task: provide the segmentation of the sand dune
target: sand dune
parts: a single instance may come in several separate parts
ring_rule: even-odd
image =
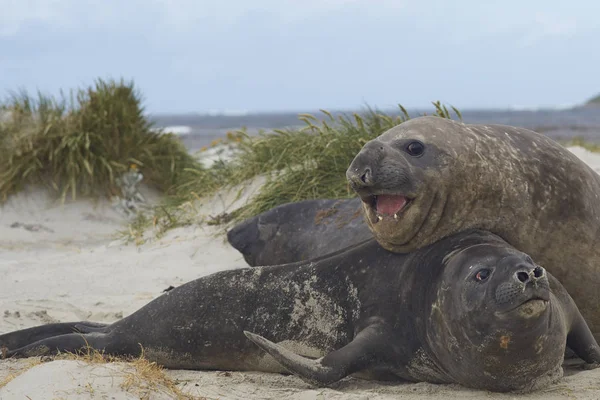
[[[174,229],[158,240],[152,240],[138,247],[116,239],[115,232],[125,227],[127,220],[106,202],[75,201],[60,205],[52,202],[42,189],[30,189],[10,199],[0,210],[0,248],[3,254],[0,264],[0,333],[51,322],[83,319],[101,322],[112,322],[133,312],[162,293],[165,289],[217,271],[245,266],[243,258],[218,235],[220,228],[202,224]],[[181,392],[196,397],[228,399],[415,399],[419,398],[440,399],[451,397],[473,399],[514,398],[518,396],[497,394],[466,389],[456,385],[410,384],[389,384],[348,378],[328,389],[313,388],[292,376],[258,373],[185,371],[171,370],[166,372]],[[123,383],[135,373],[130,364],[122,363],[102,364],[63,359],[39,363],[38,359],[0,360],[0,399],[134,399],[147,395],[152,399],[177,398],[177,394],[159,382],[147,389],[153,379],[140,377],[141,381],[130,387]],[[580,371],[571,366],[561,382],[544,390],[519,397],[527,399],[600,399],[600,370]],[[212,215],[233,209],[243,203],[260,185],[259,181],[236,200],[233,191],[216,196],[201,207],[201,215]],[[572,148],[573,152],[600,172],[600,155],[591,153],[581,148]]]

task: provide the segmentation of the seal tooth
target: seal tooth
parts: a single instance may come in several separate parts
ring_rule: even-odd
[[[394,215],[394,219],[397,220],[398,220],[398,216],[396,212]]]
[[[378,220],[381,221],[383,218],[381,215],[377,215]]]

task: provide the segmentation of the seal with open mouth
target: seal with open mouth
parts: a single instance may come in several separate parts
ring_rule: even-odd
[[[367,223],[379,243],[390,251],[404,253],[415,250],[461,230],[476,228],[493,232],[518,249],[530,255],[557,277],[573,297],[596,338],[600,336],[600,176],[574,154],[548,137],[526,129],[500,125],[483,125],[467,124],[443,118],[430,116],[412,119],[393,128],[365,144],[347,170],[347,180],[362,200]]]
[[[332,256],[309,262],[223,271],[190,282],[166,292],[134,313],[112,324],[70,323],[49,324],[0,335],[0,353],[5,357],[22,357],[84,350],[89,347],[115,355],[143,356],[168,368],[235,370],[282,372],[290,371],[315,384],[326,385],[356,372],[367,378],[453,383],[495,391],[526,391],[539,388],[561,377],[563,356],[566,344],[592,368],[600,361],[600,349],[574,303],[561,285],[528,257],[496,236],[486,232],[472,231],[453,235],[406,255],[388,252],[373,239]]]

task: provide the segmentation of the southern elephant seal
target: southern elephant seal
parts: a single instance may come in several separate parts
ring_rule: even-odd
[[[419,117],[400,124],[365,144],[347,169],[347,177],[352,187],[362,199],[367,222],[378,242],[392,252],[410,252],[461,230],[476,228],[493,232],[518,249],[528,254],[557,278],[572,296],[597,339],[600,333],[600,176],[570,151],[546,136],[526,129],[500,125],[472,125],[438,117]]]
[[[6,357],[22,357],[85,349],[87,345],[110,354],[138,356],[143,349],[145,357],[169,368],[248,370],[283,372],[289,370],[318,385],[327,385],[355,372],[372,379],[397,379],[459,384],[494,391],[523,391],[534,390],[560,378],[563,372],[561,365],[566,344],[592,368],[600,361],[600,349],[574,303],[562,286],[527,256],[491,233],[470,231],[451,236],[406,255],[389,252],[372,239],[358,246],[318,261],[223,271],[190,282],[167,292],[132,314],[108,326],[96,326],[86,323],[54,324],[31,328],[1,335],[0,344]],[[80,333],[67,333],[68,328]]]
[[[373,236],[363,217],[360,198],[350,199],[317,199],[284,204],[241,222],[227,232],[228,242],[237,250],[242,253],[247,263],[251,266],[277,265],[317,258],[336,252],[349,246],[359,244]]]

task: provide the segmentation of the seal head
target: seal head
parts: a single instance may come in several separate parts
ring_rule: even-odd
[[[447,260],[430,313],[430,329],[427,336],[430,347],[448,375],[467,386],[491,389],[497,391],[530,391],[563,377],[561,365],[564,356],[567,328],[560,310],[560,303],[551,292],[548,275],[543,267],[535,264],[529,256],[513,248],[491,244],[478,244],[459,251]],[[465,365],[472,366],[466,370]]]
[[[455,163],[456,152],[450,147],[441,146],[420,133],[418,129],[410,129],[411,121],[401,124],[403,128],[401,132],[392,129],[366,144],[354,159],[347,170],[346,176],[351,187],[361,198],[367,223],[378,241],[389,250],[403,253],[422,247],[425,238],[435,230],[443,217],[449,193],[447,186],[439,183],[451,179],[452,167]]]

